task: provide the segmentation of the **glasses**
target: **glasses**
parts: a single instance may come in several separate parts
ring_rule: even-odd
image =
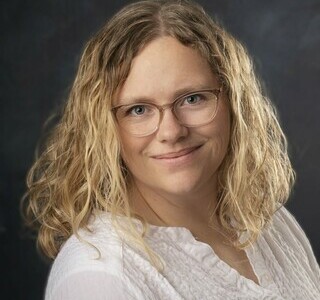
[[[218,99],[223,87],[218,88],[220,89],[201,90],[179,96],[171,103],[162,106],[152,103],[142,102],[125,105],[116,106],[111,109],[115,115],[118,123],[123,129],[132,135],[139,137],[147,136],[152,134],[158,129],[162,119],[164,110],[168,108],[171,110],[180,125],[188,127],[194,127],[206,125],[212,121],[216,115],[218,106]]]

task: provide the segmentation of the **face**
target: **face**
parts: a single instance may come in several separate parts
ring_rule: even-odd
[[[163,117],[157,131],[148,136],[138,137],[131,135],[119,127],[122,150],[122,157],[132,175],[135,184],[142,190],[170,196],[184,196],[199,195],[199,193],[214,193],[216,188],[217,171],[226,153],[229,141],[230,121],[229,110],[223,91],[219,96],[217,113],[213,121],[206,125],[190,128],[180,125],[170,109],[166,109],[163,113]],[[215,89],[220,87],[218,80],[212,72],[208,63],[196,50],[184,46],[175,39],[170,37],[162,37],[153,41],[143,48],[133,61],[131,69],[127,79],[118,94],[114,105],[122,105],[135,103],[142,99],[161,105],[170,103],[183,93],[206,89]]]

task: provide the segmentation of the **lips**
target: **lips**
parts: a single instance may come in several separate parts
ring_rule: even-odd
[[[152,157],[152,158],[159,159],[171,159],[180,157],[188,154],[201,147],[202,146],[194,146],[196,147],[192,147],[186,148],[176,152],[171,152],[159,155],[153,156]]]

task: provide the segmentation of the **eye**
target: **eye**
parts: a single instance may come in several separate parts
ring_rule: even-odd
[[[186,97],[185,101],[189,104],[193,104],[198,102],[199,100],[199,95],[191,95],[187,97]]]
[[[149,104],[139,103],[131,105],[130,105],[123,108],[123,110],[120,114],[121,117],[124,118],[129,117],[138,118],[145,117],[149,117],[153,116],[156,111],[156,108]]]
[[[133,106],[128,109],[126,114],[129,115],[143,115],[146,111],[146,106],[144,105],[136,105],[134,106]]]
[[[184,98],[182,102],[182,105],[192,105],[199,104],[200,102],[205,100],[205,99],[204,95],[200,94],[191,94],[193,95],[189,95]]]

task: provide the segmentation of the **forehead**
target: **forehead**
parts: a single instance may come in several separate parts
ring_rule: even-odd
[[[129,74],[124,84],[120,90],[115,104],[123,104],[134,98],[142,97],[154,100],[158,102],[159,99],[164,102],[175,95],[178,90],[209,88],[214,88],[218,87],[218,82],[216,77],[213,73],[207,60],[202,57],[198,51],[190,47],[185,46],[175,39],[171,37],[161,37],[146,45],[133,60]]]

